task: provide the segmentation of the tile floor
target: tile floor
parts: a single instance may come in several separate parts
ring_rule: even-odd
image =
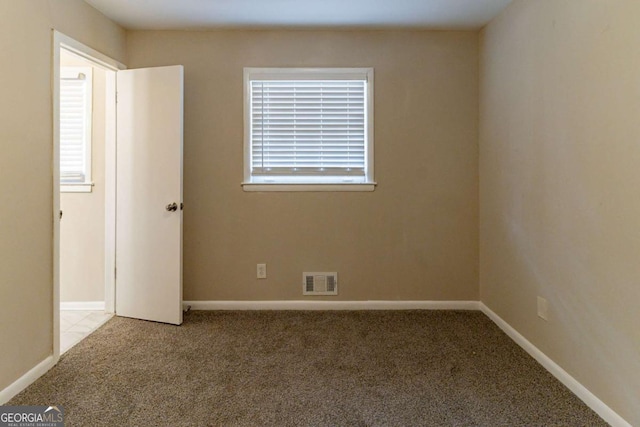
[[[60,310],[60,354],[64,353],[90,334],[112,317],[113,313],[106,313],[102,311]]]

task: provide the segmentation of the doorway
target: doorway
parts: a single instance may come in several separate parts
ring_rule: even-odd
[[[61,254],[61,215],[61,186],[68,177],[78,181],[69,183],[89,191],[95,183],[87,180],[88,172],[84,169],[74,170],[70,167],[77,159],[66,161],[61,154],[61,56],[67,51],[105,70],[104,135],[104,311],[126,317],[180,325],[183,319],[182,296],[183,118],[184,68],[180,65],[126,70],[122,64],[54,30],[53,65],[53,123],[54,127],[53,184],[54,243],[53,248],[54,315],[53,324],[54,359],[57,363],[60,354]],[[116,312],[116,245],[117,255],[118,300]],[[86,78],[86,73],[76,71],[75,78]]]
[[[63,48],[60,53],[60,212],[60,353],[64,353],[108,320],[113,314],[105,311],[105,178],[106,94],[106,78],[109,71],[91,61]]]
[[[53,64],[54,112],[54,287],[54,356],[57,360],[60,355],[87,336],[110,318],[114,312],[115,274],[115,148],[116,71],[125,67],[116,61],[54,30]]]

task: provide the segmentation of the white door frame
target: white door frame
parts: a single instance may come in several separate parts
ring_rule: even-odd
[[[123,64],[53,29],[53,62],[52,66],[53,108],[53,331],[53,350],[54,364],[60,358],[60,222],[59,218],[60,206],[60,167],[59,163],[60,141],[60,131],[59,126],[60,114],[59,107],[60,85],[60,49],[68,50],[113,73],[107,73],[106,89],[109,102],[106,107],[105,163],[105,312],[115,312],[115,265],[116,177],[116,79],[115,72],[127,68]]]

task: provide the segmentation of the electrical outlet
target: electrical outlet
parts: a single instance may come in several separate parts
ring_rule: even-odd
[[[537,297],[537,313],[539,317],[546,321],[548,321],[548,316],[549,312],[548,311],[549,309],[547,300],[541,297]]]
[[[267,269],[266,264],[257,264],[257,279],[266,279],[267,277]]]

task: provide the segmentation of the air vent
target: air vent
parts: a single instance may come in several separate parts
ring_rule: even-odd
[[[338,291],[337,272],[303,272],[303,295],[337,295]]]

